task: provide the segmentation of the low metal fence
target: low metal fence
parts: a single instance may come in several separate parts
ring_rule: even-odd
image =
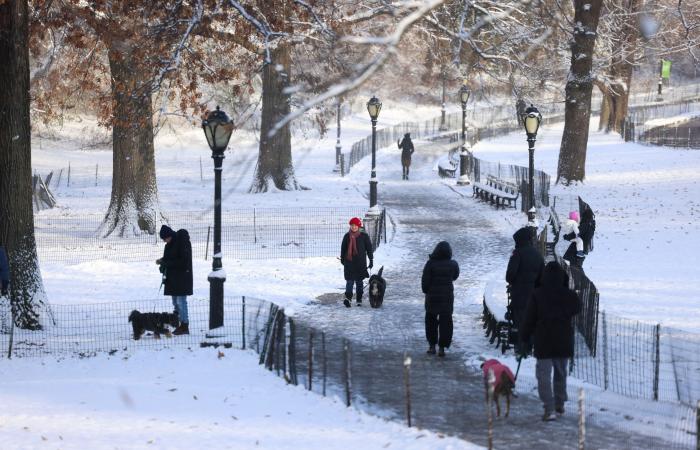
[[[365,212],[359,208],[251,208],[224,211],[222,215],[222,252],[225,257],[241,259],[298,258],[334,256],[338,254],[342,237],[347,230],[349,218],[356,216],[362,217]],[[78,215],[58,215],[51,211],[44,211],[35,215],[35,234],[40,262],[60,262],[72,264],[103,259],[121,262],[149,261],[162,252],[162,243],[157,234],[143,233],[139,235],[125,237],[113,236],[101,237],[98,230],[105,216],[96,214]],[[189,232],[194,257],[206,259],[210,256],[213,245],[213,212],[177,211],[168,214],[167,222],[174,229],[185,228]],[[376,247],[384,235],[375,231],[384,229],[385,214],[363,220]]]

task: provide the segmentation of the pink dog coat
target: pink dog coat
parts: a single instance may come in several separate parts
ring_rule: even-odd
[[[502,374],[505,373],[512,382],[515,383],[515,378],[512,372],[509,367],[503,364],[495,359],[492,359],[485,361],[482,367],[484,379],[488,381],[488,373],[489,369],[493,370],[495,378],[495,384],[494,389],[498,389]]]

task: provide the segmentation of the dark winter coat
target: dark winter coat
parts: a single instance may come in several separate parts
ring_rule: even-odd
[[[368,234],[362,231],[356,240],[357,248],[357,254],[352,257],[352,261],[347,259],[347,253],[350,240],[350,232],[346,233],[342,240],[340,260],[344,267],[344,277],[346,281],[353,280],[361,280],[369,277],[367,266],[367,257],[372,263],[373,259],[373,249],[371,240]]]
[[[6,253],[4,247],[0,245],[0,278],[2,290],[6,290],[9,285],[9,265]]]
[[[538,285],[541,274],[544,267],[544,260],[540,254],[531,243],[531,231],[530,227],[523,227],[517,231],[513,236],[515,243],[515,248],[509,260],[506,273],[506,281],[510,284],[511,306],[512,310],[524,310],[531,295],[534,288]]]
[[[452,314],[454,303],[454,288],[453,281],[459,277],[459,266],[457,262],[452,259],[452,251],[448,242],[442,241],[436,247],[426,263],[423,270],[422,279],[422,291],[425,295],[425,308],[427,313],[434,314]]]
[[[406,134],[402,140],[398,145],[399,148],[402,149],[401,160],[403,166],[410,166],[412,153],[415,151],[414,146],[411,139],[409,134]]]
[[[526,343],[534,334],[534,354],[537,359],[568,358],[573,356],[574,348],[574,334],[572,318],[581,311],[581,302],[577,294],[568,288],[566,274],[560,265],[555,262],[549,262],[546,267],[542,277],[541,286],[536,289],[527,306],[523,322],[519,331],[521,339]]]
[[[165,275],[164,294],[168,295],[183,296],[192,295],[193,291],[192,250],[189,235],[186,230],[180,229],[175,235],[170,242],[165,245],[161,266],[166,270]]]

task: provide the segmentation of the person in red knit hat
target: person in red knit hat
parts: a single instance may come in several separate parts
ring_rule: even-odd
[[[355,285],[356,297],[356,305],[360,307],[362,303],[363,287],[363,280],[369,277],[368,270],[373,267],[373,247],[368,234],[361,230],[362,226],[362,222],[359,218],[355,217],[349,220],[350,229],[344,236],[342,242],[340,260],[344,267],[344,276],[346,283],[345,297],[343,302],[346,307],[350,307],[353,293],[353,285]],[[367,265],[367,259],[369,259],[369,265]]]

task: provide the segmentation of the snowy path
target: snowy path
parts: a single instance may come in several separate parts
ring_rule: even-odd
[[[443,183],[432,169],[436,158],[444,153],[444,146],[418,142],[410,181],[402,181],[397,155],[384,153],[377,159],[380,170],[379,201],[386,208],[396,229],[396,236],[387,248],[381,249],[375,261],[376,268],[382,265],[381,251],[402,252],[402,267],[385,267],[384,273],[388,286],[383,308],[370,310],[366,299],[362,308],[345,309],[340,302],[340,294],[335,295],[337,301],[305,308],[297,314],[298,333],[307,333],[302,324],[325,330],[329,363],[328,372],[333,386],[330,392],[340,394],[342,363],[340,337],[348,337],[354,342],[352,365],[353,401],[362,403],[371,398],[372,404],[366,407],[380,414],[387,412],[400,421],[405,415],[402,360],[405,351],[413,358],[411,380],[414,425],[462,437],[478,444],[486,445],[486,421],[483,386],[480,374],[463,362],[485,351],[488,345],[479,321],[481,307],[477,300],[483,290],[483,280],[504,274],[506,262],[512,248],[512,240],[504,238],[501,230],[496,230],[485,212],[489,207],[469,199],[472,187],[454,188],[452,180]],[[439,240],[447,240],[452,245],[455,258],[460,263],[461,275],[455,286],[455,340],[445,360],[425,355],[423,296],[420,290],[420,278],[427,256]],[[541,423],[541,405],[536,396],[527,394],[513,400],[510,418],[495,420],[494,444],[496,448],[549,449],[577,448],[577,417],[572,411],[555,423]],[[587,424],[587,448],[605,449],[634,448],[666,448],[665,443],[636,435],[621,435],[621,430]],[[569,411],[576,410],[575,400],[567,404]],[[298,372],[304,374],[307,368],[298,363]]]

